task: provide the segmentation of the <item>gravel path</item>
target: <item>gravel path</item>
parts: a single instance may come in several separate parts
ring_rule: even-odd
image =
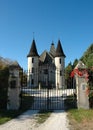
[[[28,111],[24,113],[20,116],[19,117],[12,120],[2,125],[0,125],[0,130],[69,130],[68,125],[69,127],[68,123],[67,116],[66,118],[67,114],[67,113],[61,110],[54,111],[51,115],[44,123],[40,125],[36,125],[35,117],[38,112],[39,111],[33,110],[28,110]]]
[[[42,124],[37,128],[34,130],[69,130],[69,127],[67,117],[66,119],[67,113],[61,110],[56,110],[58,111],[53,112],[46,122],[45,122]]]

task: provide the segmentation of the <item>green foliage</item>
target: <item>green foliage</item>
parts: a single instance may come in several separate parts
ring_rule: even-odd
[[[72,70],[72,64],[71,61],[65,69],[65,79],[68,79],[70,74]]]
[[[88,72],[89,76],[88,77],[88,83],[91,90],[93,90],[93,70],[91,69],[89,69]]]
[[[65,78],[66,86],[67,88],[71,88],[72,86],[71,87],[72,80],[70,76],[71,73],[73,69],[73,66],[71,62],[70,62],[66,68],[65,69]]]
[[[45,122],[50,116],[53,111],[46,110],[43,110],[39,111],[39,112],[36,118],[37,119],[37,123],[39,123],[40,124]]]
[[[78,59],[75,59],[73,63],[72,69],[73,68],[74,69],[78,62]]]
[[[85,120],[89,121],[90,120],[93,118],[93,110],[77,109],[76,109],[69,110],[69,114],[68,112],[69,116],[69,120],[70,119],[72,118],[78,122],[83,122]]]
[[[20,114],[20,111],[14,110],[0,110],[0,124],[2,124],[14,118]]]
[[[27,72],[24,71],[22,75],[22,79],[21,77],[22,81],[22,86],[27,86]]]
[[[88,110],[82,109],[73,109],[68,111],[68,115],[70,127],[71,130],[93,130],[93,110],[92,109]]]
[[[7,98],[8,84],[9,70],[7,67],[3,68],[3,66],[0,70],[0,108],[6,108],[7,102]]]
[[[88,48],[80,59],[81,60],[83,61],[85,65],[87,65],[88,68],[92,66],[93,66],[93,43],[92,43],[89,48]]]
[[[69,95],[69,97],[68,95],[64,101],[65,109],[68,110],[68,109],[77,108],[76,99],[76,95]]]
[[[88,68],[91,68],[93,65],[93,43],[92,43],[89,48],[88,48],[80,59]],[[70,62],[65,69],[65,80],[66,78],[67,87],[68,87],[71,81],[70,74],[73,69],[74,69],[78,62],[78,59],[75,59],[73,63],[73,64]],[[90,77],[89,77],[91,81],[91,75],[89,71],[89,73]],[[93,83],[90,81],[90,84],[92,84],[91,86],[93,87]],[[92,80],[93,80],[93,79],[92,78]]]

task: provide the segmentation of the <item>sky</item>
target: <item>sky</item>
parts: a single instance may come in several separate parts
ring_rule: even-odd
[[[0,0],[0,56],[14,60],[18,61],[21,66],[23,69],[27,69],[27,55],[29,52],[32,42],[33,38],[35,39],[37,48],[39,55],[45,50],[49,51],[52,41],[54,42],[56,48],[59,39],[60,39],[64,52],[66,56],[65,61],[65,66],[67,66],[69,62],[73,62],[76,58],[79,59],[90,45],[93,43],[93,0]]]

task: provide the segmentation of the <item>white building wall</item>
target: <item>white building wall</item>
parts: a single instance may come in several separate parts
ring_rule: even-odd
[[[28,57],[28,86],[30,87],[34,87],[38,86],[38,65],[39,61],[38,57]],[[32,64],[32,60],[34,58],[33,62]],[[32,82],[33,79],[33,84]],[[32,71],[32,69],[33,69],[33,70]]]
[[[65,64],[64,57],[55,57],[55,64],[56,68],[55,75],[55,82],[56,88],[60,88],[64,87],[65,83],[65,79],[64,74]]]

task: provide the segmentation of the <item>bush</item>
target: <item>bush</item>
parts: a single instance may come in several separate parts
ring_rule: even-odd
[[[7,100],[8,96],[7,98],[8,86],[8,82],[9,74],[9,70],[6,66],[5,68],[1,68],[0,71],[0,109],[6,109],[7,105]]]

